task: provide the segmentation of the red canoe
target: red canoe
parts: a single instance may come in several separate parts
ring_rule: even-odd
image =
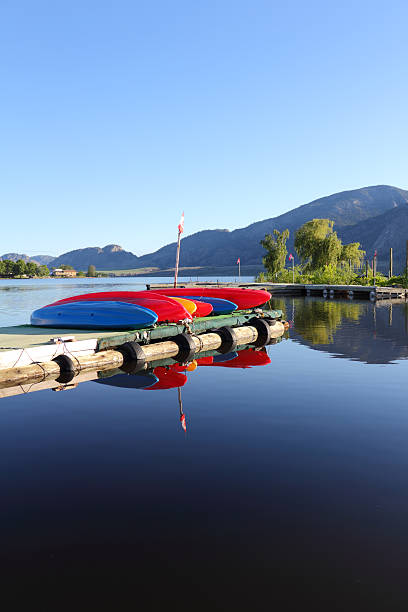
[[[112,292],[104,292],[84,294],[63,299],[48,305],[51,306],[80,301],[120,301],[139,305],[154,311],[158,316],[158,322],[168,321],[169,322],[178,322],[185,319],[191,320],[191,316],[180,303],[166,296],[153,294],[146,296],[144,291],[142,296],[137,292],[129,292],[116,291]]]
[[[188,297],[193,296],[201,298],[205,301],[205,297],[215,297],[227,300],[237,304],[238,309],[248,309],[263,305],[270,300],[271,294],[264,290],[240,288],[220,287],[202,288],[197,287],[193,288],[154,289],[153,292],[168,296],[177,295]]]
[[[193,318],[200,317],[205,317],[211,314],[213,310],[213,306],[209,304],[204,301],[193,299],[189,297],[188,299],[196,304],[197,308],[193,314]],[[171,297],[164,294],[153,291],[148,290],[144,290],[139,292],[135,292],[135,296],[148,297],[152,297],[156,296],[159,298],[173,299]],[[179,297],[175,295],[174,297]]]
[[[94,301],[103,300],[131,302],[149,308],[158,314],[158,322],[162,321],[177,322],[186,318],[191,320],[191,315],[187,312],[183,306],[168,296],[150,291],[111,291],[109,292],[103,292],[84,294],[65,298],[48,305],[49,306],[62,304],[77,301]],[[203,317],[207,316],[212,312],[213,308],[210,304],[196,300],[191,300],[196,304],[197,308],[193,316],[196,317]],[[163,306],[160,309],[160,314],[153,305],[149,306],[141,300],[159,300],[166,302],[173,308],[165,310]]]
[[[205,317],[210,315],[213,310],[213,306],[210,304],[203,301],[200,301],[195,299],[187,298],[190,299],[195,303],[197,307],[196,311],[193,313],[193,317]]]

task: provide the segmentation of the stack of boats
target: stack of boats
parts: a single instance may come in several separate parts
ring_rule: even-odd
[[[195,288],[179,288],[138,291],[114,291],[83,294],[65,298],[34,311],[31,316],[31,325],[40,327],[86,329],[136,329],[147,328],[157,324],[187,322],[197,318],[228,314],[238,310],[248,310],[265,304],[272,296],[265,290],[223,287]]]

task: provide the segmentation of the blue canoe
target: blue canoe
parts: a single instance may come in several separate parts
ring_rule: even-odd
[[[87,329],[136,329],[148,327],[154,324],[158,318],[157,314],[149,309],[135,304],[116,301],[100,301],[90,302],[80,301],[44,307],[33,312],[31,316],[31,325],[41,327]]]
[[[209,304],[213,305],[213,310],[212,314],[220,315],[221,314],[227,314],[232,312],[238,309],[238,305],[228,300],[213,297],[205,296],[194,296],[190,295],[182,296],[178,296],[188,299],[196,299]]]

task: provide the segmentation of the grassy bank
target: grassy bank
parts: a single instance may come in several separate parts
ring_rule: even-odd
[[[305,270],[302,266],[298,265],[293,268],[286,268],[274,276],[263,273],[259,274],[256,278],[257,282],[297,283],[301,284],[350,285],[359,285],[370,286],[374,284],[373,273],[369,270],[367,277],[362,269],[355,270],[347,266],[341,266],[333,264],[311,271]],[[389,278],[378,271],[375,276],[375,284],[379,286],[400,286],[408,289],[408,275],[406,274]]]

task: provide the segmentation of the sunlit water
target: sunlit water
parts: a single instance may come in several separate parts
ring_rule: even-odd
[[[108,604],[112,610],[163,610],[169,608],[194,610],[405,610],[408,603],[406,572],[408,561],[408,413],[406,395],[408,372],[408,321],[407,306],[292,298],[274,301],[274,307],[282,308],[293,325],[282,341],[266,348],[270,364],[246,369],[231,367],[239,353],[221,366],[200,364],[193,372],[182,371],[183,387],[164,390],[132,388],[89,382],[64,392],[41,391],[0,399],[1,507],[1,546],[2,576],[16,596],[23,590],[53,597],[54,609],[60,609],[75,594],[69,609],[98,609]],[[33,308],[61,295],[30,291]]]

